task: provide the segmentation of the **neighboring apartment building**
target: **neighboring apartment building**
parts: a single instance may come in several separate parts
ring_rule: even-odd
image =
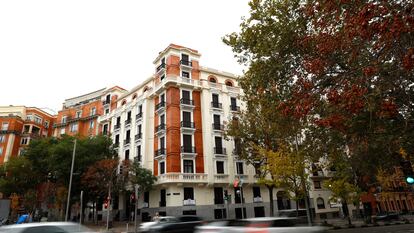
[[[235,116],[242,106],[239,98],[242,93],[235,75],[199,65],[200,54],[195,50],[172,44],[155,58],[155,74],[118,99],[118,108],[110,113],[112,138],[121,160],[137,160],[146,168],[151,169],[158,179],[157,184],[153,190],[143,193],[139,198],[140,219],[145,221],[158,212],[162,215],[196,214],[207,219],[235,218],[269,216],[269,196],[267,188],[257,184],[254,167],[237,158],[233,153],[235,146],[234,140],[224,140],[224,125]],[[283,190],[275,189],[275,209],[295,209],[295,203],[289,200]],[[116,200],[115,209],[119,209],[121,219],[128,217],[133,208],[128,194]],[[242,188],[234,188],[233,182],[243,180]],[[229,201],[224,200],[225,194],[229,195]],[[98,118],[104,121],[108,116]]]
[[[56,117],[38,108],[21,106],[0,106],[0,164],[8,161],[12,157],[20,155],[24,149],[30,142],[32,139],[40,137],[47,137],[52,136],[52,126],[56,119]]]
[[[109,124],[105,124],[105,121],[102,121],[103,125],[99,124],[98,117],[102,115],[109,114],[112,110],[116,108],[117,97],[121,95],[127,91],[117,86],[110,88],[105,88],[86,94],[68,99],[67,98],[63,104],[63,108],[58,113],[56,122],[53,126],[54,130],[53,136],[58,137],[63,134],[70,135],[93,136],[97,135],[101,132],[105,134],[109,133]]]

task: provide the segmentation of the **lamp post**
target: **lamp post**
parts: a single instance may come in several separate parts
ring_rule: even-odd
[[[75,138],[74,143],[74,145],[72,159],[70,175],[69,187],[68,188],[67,203],[66,208],[65,221],[68,221],[68,216],[70,204],[71,188],[72,184],[72,180],[74,165],[75,158],[76,146],[77,141]]]
[[[135,184],[135,201],[134,216],[134,232],[137,233],[137,216],[138,200],[138,195],[139,185],[137,184]]]

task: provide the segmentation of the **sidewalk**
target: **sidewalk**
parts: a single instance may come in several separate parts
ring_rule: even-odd
[[[134,222],[113,222],[113,227],[108,230],[106,230],[106,223],[104,222],[99,222],[98,225],[96,225],[92,223],[87,223],[84,225],[96,232],[108,232],[115,233],[130,232],[134,232]]]

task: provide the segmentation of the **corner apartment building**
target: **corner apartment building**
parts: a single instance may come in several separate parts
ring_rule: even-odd
[[[269,196],[267,188],[257,184],[254,167],[237,158],[233,153],[235,146],[234,140],[224,140],[224,124],[232,119],[243,106],[239,98],[242,93],[235,75],[206,67],[200,65],[200,53],[193,49],[171,44],[154,59],[155,74],[117,99],[119,107],[106,116],[100,116],[99,121],[110,118],[112,138],[121,160],[137,160],[146,168],[152,170],[159,180],[154,189],[141,195],[139,199],[140,218],[144,221],[158,212],[162,215],[172,215],[195,214],[207,219],[235,218],[269,216]],[[133,209],[128,194],[116,200],[115,209],[119,210],[121,219],[127,218]],[[295,208],[295,204],[289,200],[283,190],[277,189],[275,193],[275,210],[291,208]],[[243,180],[243,186],[234,188],[233,183],[238,180]],[[229,196],[228,201],[224,200],[225,193]]]
[[[24,149],[30,142],[32,139],[40,137],[47,137],[52,136],[52,126],[56,119],[56,117],[36,107],[15,106],[9,105],[11,106],[0,106],[0,164],[8,161],[12,157],[20,155]]]
[[[97,118],[102,115],[108,114],[117,107],[116,104],[119,96],[127,91],[117,86],[110,88],[105,88],[79,96],[67,99],[64,101],[62,109],[58,113],[55,124],[53,126],[54,131],[53,136],[58,137],[63,134],[74,136],[74,135],[89,136],[93,136],[97,135],[101,132],[105,134],[109,133],[109,124],[100,125]],[[105,121],[101,122],[105,123]]]

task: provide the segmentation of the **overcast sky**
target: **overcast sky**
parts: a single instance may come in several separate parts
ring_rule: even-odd
[[[249,16],[248,0],[190,0],[106,1],[71,0],[65,1],[54,0],[46,1],[31,0],[25,1],[0,1],[0,105],[21,105],[50,108],[56,111],[60,109],[64,99],[87,93],[105,87],[117,85],[129,90],[150,76],[155,68],[152,62],[160,51],[173,43],[196,49],[202,54],[200,65],[240,74],[243,69],[236,61],[230,48],[222,43],[221,37],[228,33],[238,31],[242,16]]]

